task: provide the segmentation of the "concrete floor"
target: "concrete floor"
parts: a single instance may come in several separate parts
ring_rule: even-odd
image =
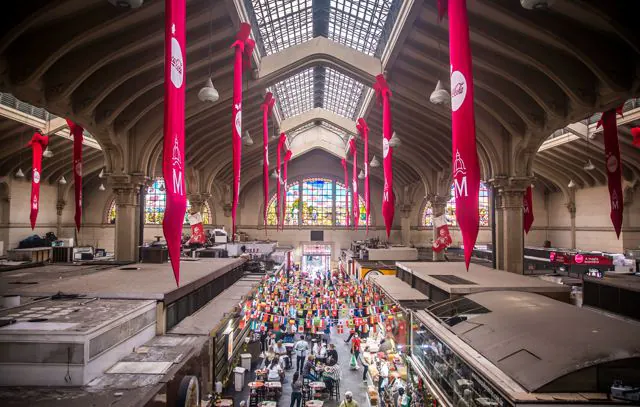
[[[333,327],[330,343],[335,343],[338,354],[339,364],[342,370],[342,379],[340,385],[340,400],[325,400],[324,407],[337,407],[344,398],[344,394],[348,389],[353,393],[354,399],[362,407],[369,405],[366,393],[367,386],[362,379],[363,370],[361,364],[358,371],[349,369],[350,351],[350,346],[344,342],[348,335],[346,334],[337,334]],[[290,405],[291,395],[291,380],[295,370],[291,369],[286,372],[282,395],[278,401],[278,406],[286,407]],[[236,407],[242,400],[246,400],[248,405],[248,390],[246,383],[254,380],[256,375],[252,372],[246,372],[245,381],[245,385],[242,392],[234,392],[232,387],[230,393],[226,397],[234,397]],[[295,356],[293,364],[295,365]]]

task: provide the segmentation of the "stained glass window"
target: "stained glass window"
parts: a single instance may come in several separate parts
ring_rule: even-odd
[[[107,218],[109,224],[115,224],[116,220],[116,208],[115,199],[112,200],[114,201],[112,201],[109,209]]]
[[[425,205],[424,211],[423,214],[423,226],[433,226],[433,211],[432,207],[431,202],[427,201]]]
[[[479,226],[489,226],[489,201],[488,190],[485,184],[481,181],[480,185],[479,196]],[[457,226],[455,214],[456,207],[454,191],[454,186],[452,183],[450,198],[446,205],[445,214],[448,225],[453,226]]]
[[[311,178],[303,181],[302,223],[304,225],[331,226],[333,223],[333,186],[331,180],[322,178]]]
[[[145,224],[162,224],[164,216],[166,205],[165,183],[162,178],[157,178],[150,187],[148,187],[145,197]]]
[[[346,226],[345,216],[347,212],[345,201],[346,190],[343,183],[336,182],[336,226]],[[359,203],[360,211],[359,224],[365,225],[366,221],[366,207],[364,199],[359,195]],[[348,203],[350,209],[352,204],[352,199],[353,193],[349,190],[348,199]]]
[[[287,188],[286,200],[285,225],[298,225],[299,221],[299,184],[298,182],[291,184]],[[275,226],[277,222],[276,213],[276,196],[275,193],[269,202],[267,213],[267,224]]]

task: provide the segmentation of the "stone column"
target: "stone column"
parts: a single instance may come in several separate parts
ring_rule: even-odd
[[[445,213],[446,205],[448,201],[448,197],[434,194],[429,194],[428,199],[431,205],[432,209],[432,214],[433,218],[441,216]],[[432,250],[432,261],[445,261],[445,254],[444,250],[438,253]],[[433,224],[432,229],[432,236],[434,242],[438,237],[437,228]]]
[[[411,213],[411,205],[404,204],[399,206],[401,217],[401,237],[403,245],[408,246],[411,244],[411,221],[410,217]]]
[[[57,223],[56,235],[59,239],[62,233],[62,216],[63,210],[66,204],[65,200],[58,199],[56,203]]]
[[[519,274],[523,274],[524,270],[524,258],[523,203],[524,193],[531,182],[530,178],[524,177],[510,177],[498,187],[499,206],[496,211],[496,245],[502,250],[496,250],[496,268]]]
[[[131,181],[128,176],[110,176],[111,185],[115,194],[116,214],[115,241],[115,258],[119,261],[137,261],[139,249],[138,247],[139,239],[139,212],[140,208],[139,191],[140,184]]]
[[[570,216],[571,226],[570,225],[571,243],[571,249],[575,249],[576,247],[576,225],[575,221],[576,213],[576,206],[574,201],[570,201],[572,202],[567,203],[567,208],[569,212]]]

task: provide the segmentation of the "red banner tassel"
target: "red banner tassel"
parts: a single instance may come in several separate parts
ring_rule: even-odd
[[[245,52],[245,47],[249,38],[251,27],[248,23],[242,23],[240,29],[236,35],[236,40],[232,45],[235,49],[233,88],[232,127],[233,180],[232,224],[232,239],[235,240],[236,232],[236,215],[239,198],[242,145],[242,90],[243,66],[250,65],[250,55],[246,55],[252,50],[251,41],[247,47],[247,52]]]
[[[479,228],[479,215],[478,200],[479,194],[480,172],[477,155],[474,104],[474,92],[472,70],[472,62],[469,41],[469,31],[466,0],[449,0],[448,4],[450,44],[452,128],[452,162],[455,200],[456,204],[456,218],[462,233],[466,268],[468,269],[472,252],[476,242]]]
[[[621,114],[621,108],[605,111],[597,125],[598,128],[602,123],[604,136],[605,152],[605,161],[607,172],[609,195],[610,193],[610,217],[614,227],[616,234],[619,240],[623,217],[623,195],[621,179],[621,163],[619,143],[617,131],[617,125],[616,114]]]
[[[283,201],[283,208],[281,224],[281,230],[285,229],[284,228],[284,224],[286,219],[287,207],[287,193],[288,185],[287,181],[288,177],[287,171],[288,163],[292,156],[292,151],[288,150],[285,155],[284,159],[283,170],[284,196]]]
[[[341,164],[343,168],[344,173],[345,193],[345,225],[348,227],[350,224],[349,199],[349,191],[348,184],[349,186],[348,178],[348,174],[347,170],[346,159],[342,159]]]
[[[448,9],[447,2],[449,0],[438,0],[437,4],[438,12],[438,22],[441,22],[446,14],[447,14],[447,7]]]
[[[357,148],[356,144],[355,139],[351,138],[349,144],[349,150],[353,157],[352,178],[352,191],[353,195],[352,202],[352,209],[354,220],[354,226],[355,230],[358,230],[360,212],[358,190],[357,155]]]
[[[73,136],[73,162],[74,184],[75,210],[74,218],[77,230],[78,232],[81,226],[82,212],[82,154],[83,136],[84,128],[81,126],[68,119],[66,121],[69,127],[71,135]]]
[[[180,268],[181,240],[186,206],[185,163],[184,140],[185,83],[186,63],[185,57],[186,41],[186,0],[166,0],[165,7],[165,65],[164,76],[164,129],[163,152],[163,173],[166,189],[166,207],[163,222],[163,230],[176,283],[179,286]]]
[[[637,147],[640,147],[640,127],[635,127],[631,129],[631,131],[633,138],[632,144]]]
[[[30,223],[33,231],[35,227],[39,209],[39,196],[41,176],[42,166],[42,158],[43,148],[48,145],[48,137],[42,135],[37,131],[32,137],[32,138],[28,145],[32,148],[32,177],[31,200]]]
[[[364,145],[364,171],[365,175],[364,184],[364,193],[366,220],[366,232],[368,235],[369,221],[370,210],[369,181],[369,153],[368,155],[369,130],[365,120],[362,118],[357,119],[357,128],[361,135],[363,139]]]
[[[392,158],[393,148],[389,146],[389,141],[392,136],[392,123],[390,101],[391,92],[384,76],[381,74],[376,76],[376,81],[374,88],[377,96],[378,102],[382,104],[383,116],[382,124],[383,130],[383,159],[384,181],[382,209],[382,214],[384,219],[387,236],[389,238],[395,210],[394,205],[395,197],[393,191],[393,177]]]
[[[265,227],[265,235],[267,232],[267,217],[269,193],[269,166],[268,155],[269,151],[268,128],[268,118],[272,111],[275,101],[271,92],[268,92],[265,96],[264,102],[262,103],[261,107],[263,111],[263,219]]]
[[[279,230],[281,221],[282,206],[281,185],[282,180],[281,171],[281,159],[282,149],[286,141],[286,134],[281,132],[280,136],[277,149],[277,167],[276,171],[277,175],[276,201],[276,230]],[[284,192],[286,196],[286,191],[284,191]]]
[[[527,189],[523,198],[523,210],[524,220],[523,224],[525,233],[528,234],[532,225],[534,221],[534,218],[532,202],[532,189],[530,185]]]

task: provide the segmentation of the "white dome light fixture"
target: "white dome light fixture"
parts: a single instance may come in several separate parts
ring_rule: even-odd
[[[48,158],[50,158],[54,156],[54,153],[50,150],[48,146],[47,146],[44,151],[43,153],[43,157]]]
[[[65,177],[63,176],[61,176],[58,182],[62,185],[66,185],[67,183],[67,181]]]
[[[275,179],[279,178],[278,174],[276,170],[275,170],[271,173],[271,177]]]
[[[551,7],[555,1],[556,0],[520,0],[521,6],[526,9],[531,10],[542,10],[547,9]]]
[[[249,132],[247,131],[246,130],[245,135],[242,139],[243,145],[248,146],[252,146],[254,143],[253,139],[251,137]]]
[[[362,180],[365,179],[365,174],[363,170],[361,170],[358,176],[358,178]]]
[[[99,173],[98,177],[102,179],[103,177],[104,179],[104,169],[101,169],[100,173]]]
[[[166,190],[164,183],[160,185],[159,190],[161,192],[165,192]]]
[[[101,191],[105,191],[106,190],[105,186],[101,183],[98,189]]]
[[[395,148],[399,147],[402,143],[396,132],[394,132],[388,143],[390,147]]]
[[[438,80],[436,87],[431,94],[429,99],[431,103],[438,105],[447,105],[450,103],[451,97],[449,93],[442,85],[441,81]]]
[[[199,100],[203,102],[208,102],[213,103],[218,101],[219,97],[219,93],[213,85],[211,78],[209,78],[206,83],[204,87],[199,91],[198,96]]]
[[[576,183],[575,183],[572,178],[568,184],[569,189],[570,188],[574,188],[576,187]]]
[[[21,168],[19,168],[15,174],[15,177],[18,178],[24,178],[25,176]]]
[[[370,167],[375,168],[380,166],[380,163],[376,156],[374,155],[370,163]]]
[[[595,167],[589,158],[583,168],[583,169],[587,171],[591,171],[595,169]]]
[[[117,7],[127,9],[133,9],[138,8],[143,5],[144,0],[108,0],[111,4]]]

